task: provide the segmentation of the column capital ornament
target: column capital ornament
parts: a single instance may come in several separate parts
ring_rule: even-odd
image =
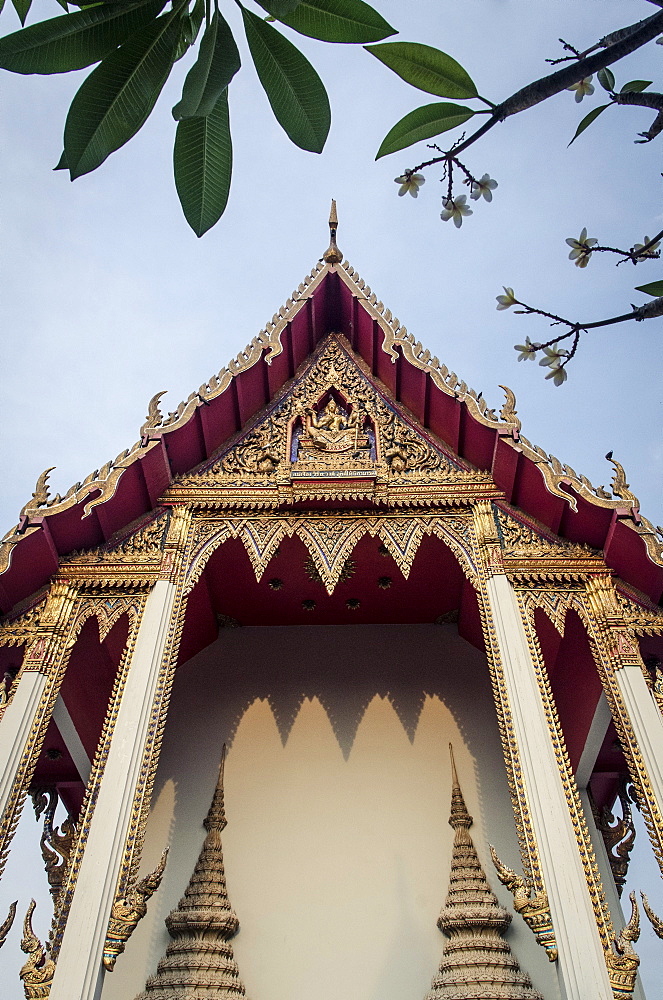
[[[156,868],[142,879],[129,887],[125,893],[114,901],[111,912],[103,952],[103,966],[109,972],[113,972],[118,956],[124,952],[126,944],[138,923],[146,914],[148,901],[159,887],[164,873],[168,855],[168,847],[163,852]]]
[[[614,953],[605,955],[608,968],[610,983],[613,990],[614,1000],[629,1000],[632,996],[640,960],[633,947],[633,942],[638,940],[640,933],[640,921],[635,892],[631,892],[629,897],[631,904],[631,913],[629,921],[614,940]]]
[[[501,862],[493,846],[489,845],[491,855],[498,877],[502,883],[513,894],[514,908],[523,918],[534,934],[538,944],[545,948],[549,962],[555,962],[559,955],[547,895],[544,891],[533,895],[533,886],[531,882]]]
[[[187,504],[181,504],[173,507],[170,517],[159,574],[159,579],[171,581],[175,578],[182,565],[193,517],[193,510]]]
[[[26,1000],[48,1000],[55,971],[55,962],[48,956],[47,952],[35,934],[32,928],[32,916],[37,903],[32,899],[25,916],[21,944],[22,951],[28,955],[28,959],[21,969],[19,975],[23,983]]]
[[[493,503],[489,500],[482,499],[472,502],[472,510],[474,522],[474,531],[480,558],[483,565],[486,578],[505,573],[504,567],[502,547],[494,512]]]
[[[589,605],[592,612],[599,620],[612,620],[623,622],[624,617],[610,571],[603,573],[592,573],[587,575],[585,582]]]
[[[56,579],[52,583],[45,602],[42,607],[34,638],[25,651],[22,670],[27,671],[36,671],[48,675],[51,666],[59,659],[55,647],[60,643],[54,643],[53,639],[64,638],[64,631],[72,619],[72,613],[78,593],[77,587],[69,581]]]

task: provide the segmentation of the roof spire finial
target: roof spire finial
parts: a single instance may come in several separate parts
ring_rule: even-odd
[[[336,235],[338,226],[338,222],[336,206],[336,201],[332,199],[329,219],[330,239],[330,245],[324,254],[322,259],[329,264],[342,263],[343,256],[336,243]]]

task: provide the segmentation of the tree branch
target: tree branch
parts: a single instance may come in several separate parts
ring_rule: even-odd
[[[572,64],[521,89],[496,108],[494,114],[501,120],[532,107],[624,57],[654,38],[663,31],[663,11],[653,15],[628,29],[622,29],[626,34],[620,40],[609,45],[600,52]]]
[[[611,95],[614,103],[622,105],[629,105],[640,106],[650,108],[658,111],[656,118],[647,132],[640,133],[641,139],[634,141],[639,142],[649,142],[658,136],[663,129],[663,94],[652,92],[628,92]]]
[[[582,59],[521,89],[503,102],[495,106],[489,119],[470,136],[447,153],[424,162],[405,172],[408,176],[426,167],[447,161],[452,152],[455,157],[472,145],[498,123],[513,115],[532,107],[624,57],[650,41],[663,31],[663,11],[631,26],[612,33],[598,44],[602,45],[608,39],[617,39],[594,55]]]

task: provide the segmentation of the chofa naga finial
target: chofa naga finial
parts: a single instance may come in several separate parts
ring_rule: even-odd
[[[336,206],[336,201],[332,199],[329,219],[330,237],[330,245],[323,255],[323,260],[329,264],[342,263],[343,256],[336,243],[336,235],[338,226],[338,222]]]

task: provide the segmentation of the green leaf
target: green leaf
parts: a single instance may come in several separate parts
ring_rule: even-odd
[[[230,187],[232,167],[232,151],[228,107],[228,92],[226,88],[219,97],[212,111],[205,117],[189,118],[178,123],[174,149],[174,168],[176,189],[187,221],[199,238],[216,223],[226,208]]]
[[[210,113],[215,106],[220,95],[226,88],[240,66],[240,56],[229,26],[217,9],[200,42],[198,58],[187,75],[182,92],[182,98],[172,110],[175,121],[195,116],[204,116]]]
[[[32,3],[32,0],[12,0],[14,6],[22,25],[24,25]]]
[[[113,152],[129,140],[142,126],[151,112],[170,72],[180,32],[180,16],[185,0],[181,0],[172,10],[141,28],[109,55],[86,79],[73,99],[65,124],[64,147],[72,180],[96,168]]]
[[[627,83],[622,87],[620,93],[641,92],[651,85],[652,81],[633,80]]]
[[[67,12],[68,12],[69,8],[68,0],[57,0],[58,4]]]
[[[54,171],[61,170],[67,170],[68,166],[65,152],[63,151],[59,160],[57,164],[53,169]]]
[[[599,106],[591,110],[582,120],[578,126],[575,134],[568,145],[570,146],[586,128],[588,128],[592,123],[604,110],[612,105],[608,104],[608,105]]]
[[[434,136],[464,123],[473,116],[474,112],[460,105],[445,103],[434,103],[416,109],[404,117],[392,128],[383,141],[376,155],[376,159],[407,147],[417,142]]]
[[[328,97],[323,84],[315,70],[299,50],[273,27],[247,9],[241,7],[248,44],[259,78],[277,120],[294,143],[301,148],[315,152],[322,152],[331,124],[331,114]]]
[[[365,47],[368,51],[408,83],[420,90],[439,96],[466,99],[476,97],[477,91],[474,83],[462,66],[450,56],[431,46],[408,42],[393,42]]]
[[[167,0],[141,0],[141,2],[123,6],[103,5],[50,19],[30,26],[0,39],[0,67],[21,74],[51,74],[79,69],[98,61],[111,52],[129,35],[144,24],[155,19]]]
[[[654,297],[659,297],[663,296],[663,280],[659,280],[640,286],[636,286],[635,290],[640,291]]]
[[[279,19],[292,13],[302,0],[257,0],[258,4],[271,15]]]
[[[615,84],[615,79],[613,73],[609,68],[606,67],[599,70],[597,74],[597,77],[600,84],[607,92],[614,92]]]
[[[190,18],[193,28],[193,32],[191,40],[191,45],[196,41],[205,13],[205,0],[196,0]]]
[[[293,12],[279,16],[281,21],[301,34],[328,42],[341,43],[362,43],[376,41],[396,33],[395,29],[376,11],[362,0],[303,0]]]

